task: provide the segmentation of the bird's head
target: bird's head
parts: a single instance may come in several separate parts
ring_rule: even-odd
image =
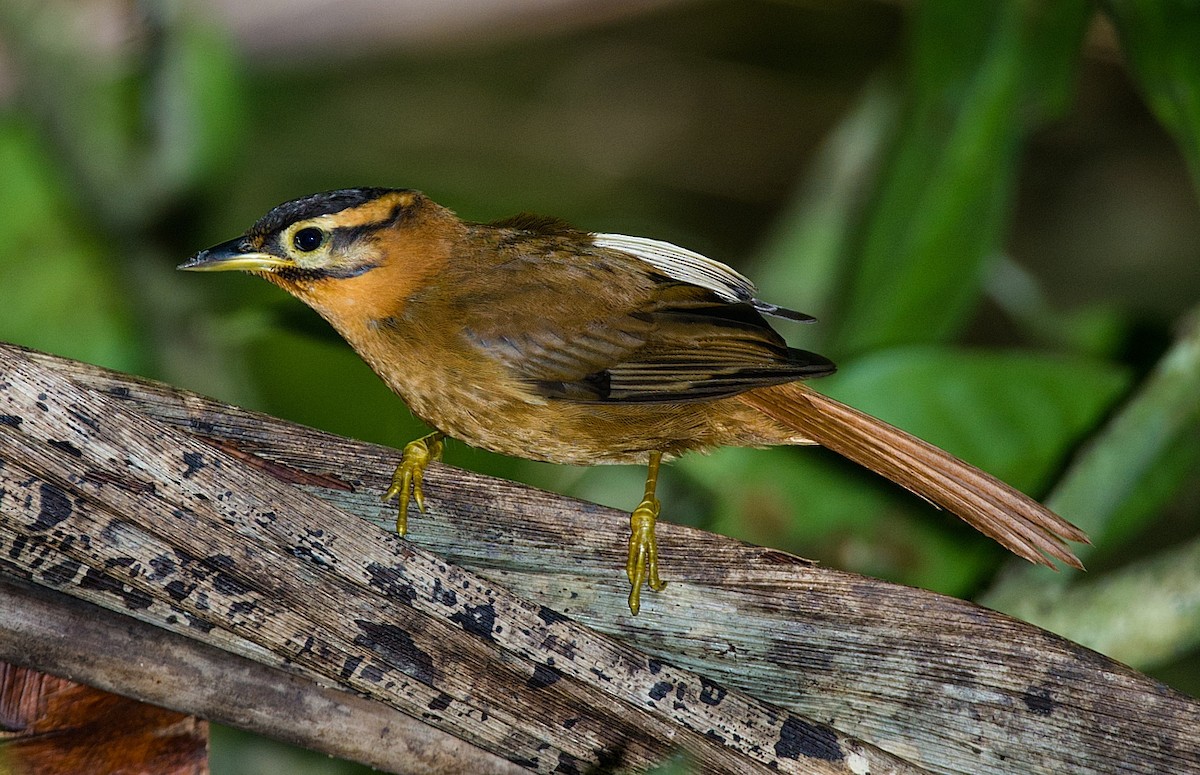
[[[356,188],[319,193],[284,203],[271,210],[241,236],[197,253],[177,268],[190,271],[247,271],[258,275],[289,291],[329,319],[374,314],[380,308],[394,308],[438,268],[448,254],[458,218],[417,191],[404,189]]]

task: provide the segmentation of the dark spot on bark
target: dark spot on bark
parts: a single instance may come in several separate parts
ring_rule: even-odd
[[[478,606],[466,606],[463,610],[452,615],[449,619],[461,625],[465,631],[488,640],[494,640],[493,631],[495,624],[495,611],[493,605],[489,603]]]
[[[664,699],[670,692],[673,687],[673,683],[662,681],[654,684],[648,693],[649,697],[656,701]]]
[[[700,696],[700,700],[705,704],[711,706],[719,705],[725,697],[727,692],[721,685],[702,676],[701,679],[702,686]]]
[[[211,622],[184,612],[184,615],[187,620],[188,627],[204,633],[208,633],[216,626]]]
[[[48,412],[49,409],[47,404],[42,401],[37,401],[35,404],[38,408],[44,412]]]
[[[376,661],[372,661],[367,663],[360,673],[360,677],[364,680],[377,684],[382,682],[387,668],[382,664]]]
[[[22,553],[28,541],[28,537],[23,535],[16,537],[9,551],[9,557],[14,560],[18,559]]]
[[[131,392],[128,387],[120,386],[115,386],[108,389],[108,394],[117,398],[126,399],[131,398]]]
[[[454,699],[451,696],[443,692],[429,702],[428,707],[430,710],[439,711],[446,710]]]
[[[183,566],[188,566],[196,564],[201,559],[196,555],[192,554],[186,550],[181,548],[173,548],[173,552]]]
[[[647,664],[649,672],[653,675],[657,675],[661,670],[663,666],[663,663],[657,660],[653,659],[649,659]]]
[[[218,572],[213,578],[214,589],[221,594],[230,596],[246,594],[249,590],[247,586],[229,574],[224,572]]]
[[[298,559],[312,562],[319,565],[327,566],[331,564],[327,548],[318,542],[314,543],[305,538],[300,540],[307,542],[297,545],[292,548],[292,554]]]
[[[206,463],[202,454],[197,452],[184,452],[182,456],[186,469],[183,474],[183,478],[190,478],[205,467]]]
[[[40,500],[40,507],[37,519],[33,524],[30,529],[34,531],[48,530],[69,518],[72,512],[72,505],[69,496],[60,488],[52,484],[43,482],[39,488]]]
[[[416,590],[406,579],[401,569],[372,562],[367,568],[369,576],[369,584],[390,597],[411,605],[416,598]]]
[[[554,668],[539,664],[534,667],[533,675],[528,679],[527,684],[530,688],[539,689],[552,685],[562,678],[562,674]]]
[[[100,535],[104,540],[111,542],[118,541],[124,523],[120,519],[115,519],[108,522],[101,528]]]
[[[432,596],[434,601],[447,606],[453,606],[457,605],[457,595],[455,591],[442,586],[440,580],[435,579]]]
[[[562,726],[567,729],[571,729],[579,722],[580,718],[571,718],[563,721]]]
[[[78,458],[82,458],[82,453],[80,449],[70,442],[63,440],[49,440],[48,445],[60,451]]]
[[[107,487],[115,487],[125,491],[137,494],[153,494],[156,490],[154,482],[140,482],[106,471],[98,469],[89,469],[83,473],[83,480],[89,483]]]
[[[797,760],[802,757],[819,759],[827,761],[841,761],[844,757],[844,753],[840,747],[835,732],[827,726],[810,723],[794,716],[789,716],[782,725],[779,739],[775,745],[775,752],[778,757]]]
[[[580,775],[581,772],[579,760],[573,756],[566,752],[560,752],[557,765],[553,772],[556,773],[562,773],[565,775]]]
[[[153,580],[158,580],[166,577],[174,573],[177,568],[177,564],[168,556],[163,554],[150,559],[149,564],[154,572],[148,575],[148,579]]]
[[[373,622],[359,619],[355,621],[362,633],[354,638],[354,643],[380,655],[401,671],[425,683],[436,684],[440,679],[431,656],[418,647],[408,632],[395,625]]]
[[[724,745],[726,740],[724,736],[718,733],[716,730],[710,729],[705,733],[705,737],[721,745]]]
[[[597,764],[594,768],[590,768],[590,772],[599,775],[602,773],[612,773],[622,771],[626,769],[620,766],[622,761],[622,756],[619,751],[610,749],[600,749],[597,754]]]
[[[1022,698],[1027,708],[1033,713],[1040,716],[1051,716],[1056,704],[1052,698],[1049,689],[1043,686],[1037,687],[1031,687],[1025,691]]]
[[[538,616],[548,625],[569,621],[568,617],[556,611],[545,606],[541,606],[538,612]]]
[[[79,562],[71,560],[65,560],[59,564],[46,569],[42,574],[43,581],[52,586],[61,586],[70,583],[75,577],[81,565]]]
[[[571,660],[575,660],[576,648],[576,644],[572,641],[562,639],[555,635],[551,634],[544,639],[543,644],[543,648],[548,651],[552,651],[558,653]]]
[[[309,654],[314,653],[315,638],[311,635],[308,635],[305,640],[304,644],[296,656],[299,657]]]
[[[96,432],[100,432],[100,424],[96,419],[75,409],[68,409],[67,413],[84,425]]]
[[[177,602],[181,601],[187,597],[195,588],[196,584],[188,584],[180,580],[173,580],[166,585],[165,589],[171,598]]]
[[[96,569],[90,567],[78,584],[81,589],[101,591],[121,598],[124,602],[126,607],[131,610],[139,610],[147,608],[151,605],[152,600],[147,594],[131,588]]]
[[[352,656],[346,658],[340,673],[340,677],[344,680],[351,678],[363,660],[363,658],[359,656]]]
[[[215,430],[215,426],[211,422],[193,419],[189,423],[191,428],[195,431],[202,434],[210,434]]]
[[[250,601],[237,601],[230,606],[230,613],[236,615],[245,615],[253,612],[257,607],[257,603]]]
[[[23,418],[15,415],[7,414],[0,414],[0,425],[4,425],[15,428],[19,426],[23,422]]]

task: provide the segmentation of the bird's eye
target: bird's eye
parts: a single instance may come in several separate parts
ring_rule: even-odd
[[[325,232],[318,228],[314,227],[307,227],[297,231],[293,237],[293,243],[296,249],[303,252],[312,252],[321,246],[325,240]]]

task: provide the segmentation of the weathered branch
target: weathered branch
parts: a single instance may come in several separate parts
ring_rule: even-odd
[[[644,600],[642,616],[628,617],[622,568],[627,518],[622,513],[442,466],[431,468],[426,488],[429,512],[411,524],[409,542],[352,515],[389,526],[392,509],[378,501],[397,454],[88,366],[2,346],[0,353],[0,571],[15,579],[2,588],[29,601],[1,603],[83,610],[66,595],[111,610],[90,626],[107,631],[124,623],[164,649],[148,660],[165,666],[172,648],[199,645],[212,658],[202,678],[183,678],[178,691],[150,693],[120,641],[100,640],[61,660],[39,647],[13,648],[20,629],[7,614],[0,621],[0,656],[226,723],[249,726],[401,772],[406,745],[431,745],[448,756],[495,756],[533,770],[642,769],[682,748],[703,772],[1009,772],[1164,771],[1200,754],[1194,730],[1198,704],[1116,663],[1028,625],[962,601],[821,568],[782,553],[663,523],[659,551],[671,572],[668,590]],[[352,705],[384,742],[356,754],[338,734],[314,734],[324,718]],[[231,689],[206,692],[191,684],[219,681]],[[438,757],[409,771],[437,771]]]
[[[324,687],[307,678],[249,660],[114,611],[46,589],[0,575],[0,661],[24,661],[28,666],[82,680],[97,688],[134,697],[156,705],[177,708],[273,738],[378,767],[394,767],[404,761],[404,773],[519,773],[525,770],[384,705],[335,688]]]

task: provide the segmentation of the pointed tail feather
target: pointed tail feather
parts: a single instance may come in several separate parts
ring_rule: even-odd
[[[1067,541],[1089,542],[1085,533],[1029,497],[979,469],[891,425],[816,392],[801,383],[795,382],[741,393],[739,399],[806,438],[880,474],[937,506],[947,509],[1016,554],[1032,562],[1054,567],[1046,554],[1076,568],[1084,567],[1067,546]]]

